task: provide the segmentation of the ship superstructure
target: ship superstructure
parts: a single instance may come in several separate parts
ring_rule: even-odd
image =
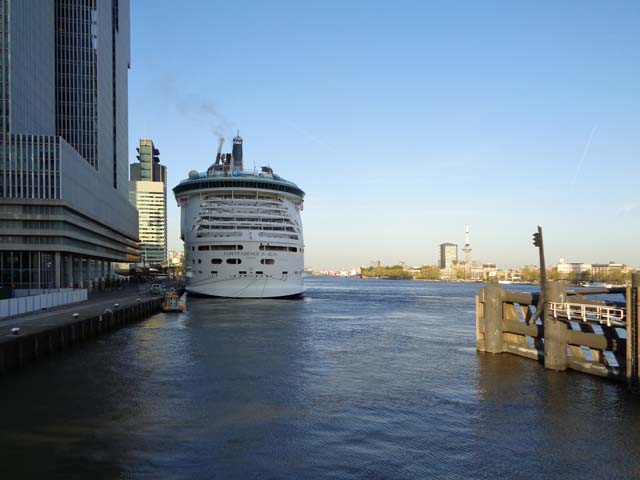
[[[238,134],[233,140],[232,153],[223,153],[220,141],[215,162],[205,173],[190,171],[189,176],[172,190],[181,209],[181,236],[185,245],[185,264],[186,288],[188,292],[202,295],[241,298],[289,297],[303,294],[304,247],[301,215],[304,193],[297,185],[275,174],[270,167],[261,167],[260,172],[243,170],[242,138]]]

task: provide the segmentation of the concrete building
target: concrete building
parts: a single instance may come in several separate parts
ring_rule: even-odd
[[[127,199],[128,102],[127,81],[129,62],[129,1],[123,0],[0,0],[0,284],[17,288],[93,287],[109,275],[111,262],[136,262],[140,258],[137,243],[137,213]]]
[[[592,264],[582,263],[566,263],[563,257],[556,266],[557,271],[561,278],[568,278],[571,276],[575,276],[577,277],[590,275],[592,267]]]
[[[591,264],[591,275],[593,280],[604,280],[610,275],[617,273],[621,274],[626,270],[626,265],[624,264],[614,262],[610,262],[607,264]]]
[[[458,247],[456,244],[448,243],[444,243],[439,245],[439,267],[442,269],[450,270],[452,266],[458,262]]]
[[[145,266],[159,265],[166,266],[167,262],[167,210],[166,167],[160,164],[159,157],[160,152],[154,145],[153,141],[148,139],[140,139],[137,158],[139,162],[130,166],[129,198],[132,205],[138,210],[139,220],[139,233],[141,256],[141,263]]]

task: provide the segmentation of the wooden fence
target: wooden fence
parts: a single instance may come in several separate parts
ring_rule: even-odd
[[[570,369],[628,383],[631,390],[640,394],[640,332],[638,314],[640,310],[640,274],[633,274],[631,287],[571,290],[562,282],[548,282],[543,310],[538,317],[536,310],[540,294],[505,290],[496,285],[489,285],[481,289],[476,299],[476,338],[478,351],[492,353],[509,353],[540,361],[546,368],[558,371]],[[624,301],[612,299],[615,294]]]

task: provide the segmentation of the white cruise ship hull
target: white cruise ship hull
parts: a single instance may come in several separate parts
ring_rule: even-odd
[[[222,280],[214,282],[208,282],[198,285],[191,284],[186,288],[189,293],[201,296],[223,297],[230,298],[281,298],[301,296],[304,292],[304,287],[301,283],[288,280],[283,280],[247,278],[234,279]]]

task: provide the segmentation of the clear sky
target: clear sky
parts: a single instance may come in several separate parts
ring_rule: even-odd
[[[464,243],[464,224],[471,224],[472,258],[505,266],[520,266],[538,260],[530,236],[538,224],[543,226],[549,263],[563,256],[569,261],[602,262],[613,260],[640,267],[640,2],[636,1],[267,1],[219,1],[131,0],[131,59],[129,102],[131,161],[139,137],[152,138],[161,152],[172,188],[193,169],[204,171],[215,158],[217,128],[230,137],[238,127],[245,140],[245,165],[271,165],[278,174],[297,183],[306,193],[304,213],[306,264],[317,269],[348,267],[379,259],[388,265],[403,260],[412,265],[435,263],[439,242]],[[169,247],[179,250],[179,210],[169,194]]]

